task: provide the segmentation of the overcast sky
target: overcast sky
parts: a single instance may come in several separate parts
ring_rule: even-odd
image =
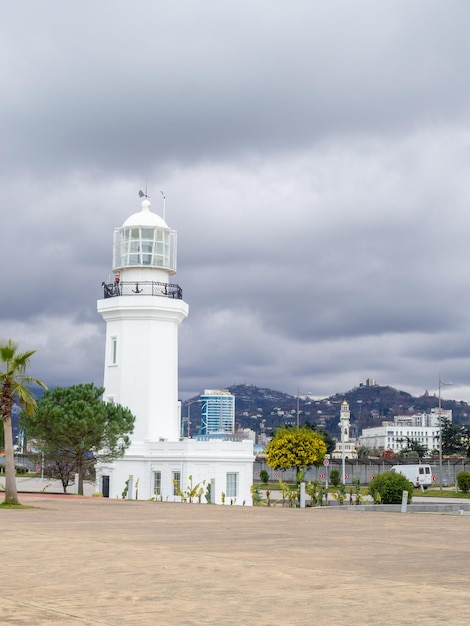
[[[3,5],[0,23],[0,204],[0,337],[16,339],[22,349],[37,349],[30,372],[51,386],[103,381],[105,326],[96,309],[102,282],[112,274],[112,230],[140,208],[138,192],[147,183],[153,211],[162,213],[162,189],[166,196],[166,222],[178,231],[178,273],[171,279],[182,287],[191,313],[180,329],[180,396],[184,399],[210,388],[245,383],[296,394],[298,390],[320,397],[348,390],[369,378],[417,394],[437,391],[439,378],[455,385],[441,389],[443,397],[470,400],[470,80],[469,0],[327,0],[256,0],[225,3],[218,0],[83,0],[76,2],[24,0]]]

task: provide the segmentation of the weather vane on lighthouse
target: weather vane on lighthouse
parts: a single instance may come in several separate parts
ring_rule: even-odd
[[[161,191],[161,192],[163,199],[163,217],[164,221],[165,219],[166,206],[165,208],[166,201],[166,197],[164,191]],[[139,197],[148,199],[149,197],[148,193],[147,192],[147,186],[146,184],[146,189],[144,193],[142,190],[139,190]]]

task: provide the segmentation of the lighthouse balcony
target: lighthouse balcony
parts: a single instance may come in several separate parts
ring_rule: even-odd
[[[134,281],[116,281],[112,283],[102,283],[104,294],[104,298],[108,298],[122,296],[140,296],[145,295],[165,297],[175,299],[182,299],[183,296],[181,287],[179,285],[152,281],[142,281],[138,282]]]

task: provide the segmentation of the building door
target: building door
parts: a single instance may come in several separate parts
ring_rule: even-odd
[[[103,475],[102,478],[102,491],[103,497],[109,498],[109,485],[110,479],[109,475]]]

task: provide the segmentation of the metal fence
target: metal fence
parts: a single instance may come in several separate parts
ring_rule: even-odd
[[[364,461],[354,460],[347,460],[345,464],[346,485],[352,485],[354,480],[359,478],[361,485],[367,485],[375,476],[388,471],[394,466],[402,464],[395,460],[379,459],[369,459]],[[442,486],[456,485],[456,475],[462,471],[470,471],[470,459],[444,459],[442,466]],[[267,470],[269,477],[269,482],[277,482],[281,479],[287,482],[293,482],[296,478],[296,469],[284,470],[275,470],[269,467],[264,459],[257,457],[254,466],[254,480],[259,481],[261,470]],[[313,467],[305,473],[304,478],[306,482],[317,480],[324,482],[328,479],[332,469],[337,469],[342,474],[342,460],[330,460],[328,466]],[[426,461],[431,467],[436,486],[441,486],[440,468],[438,459],[430,462]],[[411,464],[408,459],[407,464]]]

